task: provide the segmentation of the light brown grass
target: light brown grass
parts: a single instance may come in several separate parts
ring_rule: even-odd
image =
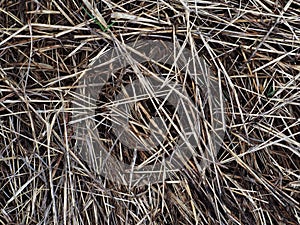
[[[0,5],[0,224],[196,224],[300,224],[300,131],[300,63],[300,4],[299,0],[279,1],[242,0],[218,1],[150,1],[96,1],[92,0],[78,1],[73,0],[33,1],[1,0]],[[79,78],[105,46],[113,46],[119,41],[125,43],[144,38],[159,38],[165,40],[189,40],[189,44],[209,63],[225,98],[223,108],[226,118],[226,134],[215,162],[207,170],[202,170],[200,154],[187,162],[184,170],[175,173],[173,178],[161,183],[138,188],[117,185],[93,172],[72,146],[72,131],[69,125],[71,118],[71,101]]]

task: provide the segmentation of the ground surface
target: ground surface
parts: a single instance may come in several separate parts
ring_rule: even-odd
[[[168,1],[111,1],[77,0],[29,1],[0,0],[0,224],[225,224],[300,224],[300,128],[300,62],[300,1],[273,1],[245,0],[195,1],[176,0]],[[214,79],[218,81],[218,87],[225,103],[219,108],[225,113],[226,129],[219,152],[212,157],[213,161],[204,169],[200,165],[204,156],[200,150],[208,146],[207,139],[210,133],[209,110],[202,129],[203,141],[195,151],[195,156],[185,161],[185,167],[163,182],[139,187],[116,184],[106,177],[100,176],[88,165],[75,147],[70,124],[72,117],[70,101],[74,98],[74,91],[80,77],[99,53],[108,46],[114,47],[134,41],[159,39],[186,46],[201,56],[211,68]],[[113,153],[120,159],[130,162],[134,155],[122,147]],[[194,100],[203,95],[197,95],[191,80],[184,84]],[[104,132],[102,138],[107,143],[115,138]],[[142,154],[137,157],[138,164],[151,155]],[[127,76],[121,82],[131,82]],[[175,112],[175,107],[169,109],[170,114]],[[145,103],[144,108],[153,108]],[[111,100],[108,96],[105,101]]]

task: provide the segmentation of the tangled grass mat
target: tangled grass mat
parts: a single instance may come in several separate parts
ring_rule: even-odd
[[[283,1],[237,0],[204,1],[186,0],[154,1],[68,0],[0,0],[0,224],[192,224],[288,224],[293,225],[300,224],[300,85],[300,0]],[[71,122],[74,110],[72,104],[79,82],[95,59],[99,58],[108,47],[120,48],[138,40],[162,40],[192,49],[193,54],[203,58],[211,71],[210,78],[217,81],[222,103],[219,109],[224,113],[223,120],[225,132],[216,155],[209,152],[211,128],[209,110],[202,119],[201,142],[194,150],[193,157],[185,160],[183,167],[161,182],[152,183],[139,186],[122,184],[97,173],[91,164],[85,160],[76,144]],[[115,148],[111,143],[116,137],[110,133],[109,121],[99,120],[103,132],[101,138],[116,159],[140,164],[150,157],[153,165],[162,160],[162,156],[153,152],[134,154],[120,144]],[[133,82],[136,70],[150,74],[170,73],[173,67],[157,68],[137,63],[135,69],[129,68],[124,72],[128,76],[117,80],[120,84]],[[176,77],[188,91],[193,101],[205,100],[205,96],[198,93],[193,82],[184,75]],[[172,125],[173,132],[164,143],[159,143],[167,150],[173,146],[178,126]],[[176,106],[171,107],[160,116],[165,120],[176,113]],[[205,158],[204,150],[213,156],[204,168],[201,163]],[[156,106],[144,102],[142,109],[153,111]],[[134,134],[146,134],[145,130],[133,126]],[[106,103],[113,102],[112,91],[108,90],[109,96],[104,99]],[[106,88],[114,89],[113,85]]]

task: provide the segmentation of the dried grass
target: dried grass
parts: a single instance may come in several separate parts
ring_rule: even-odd
[[[300,128],[300,63],[300,4],[298,0],[282,1],[238,0],[224,1],[113,1],[76,0],[29,1],[0,0],[0,207],[0,224],[251,224],[300,224]],[[195,157],[187,162],[185,169],[176,173],[173,178],[158,184],[153,184],[140,188],[117,185],[94,173],[72,146],[72,132],[69,127],[70,117],[70,100],[79,78],[91,62],[106,45],[114,46],[118,41],[128,42],[144,38],[169,40],[186,40],[207,60],[220,83],[225,99],[223,107],[226,117],[226,134],[215,162],[204,170],[200,167],[201,155]]]

